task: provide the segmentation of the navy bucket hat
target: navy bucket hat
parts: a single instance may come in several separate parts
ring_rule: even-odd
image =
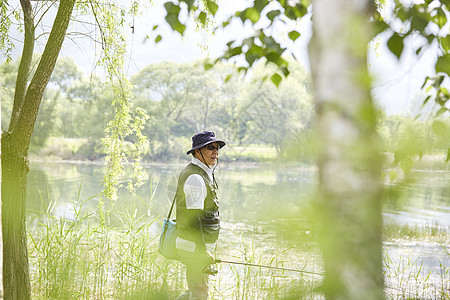
[[[192,148],[186,153],[189,154],[195,150],[203,147],[207,145],[215,142],[219,144],[219,149],[225,146],[226,144],[225,142],[217,139],[213,131],[204,131],[194,135],[192,138]]]

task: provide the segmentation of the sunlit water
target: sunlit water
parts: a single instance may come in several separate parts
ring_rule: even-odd
[[[257,259],[245,255],[261,255],[269,261],[272,257],[280,261],[279,251],[286,260],[277,263],[290,268],[299,268],[320,273],[322,268],[319,253],[305,251],[303,244],[314,243],[314,228],[310,228],[306,220],[317,173],[314,167],[274,167],[259,165],[233,165],[221,164],[215,173],[219,184],[218,192],[221,208],[221,214],[224,226],[221,236],[222,247],[219,253],[231,260],[240,260]],[[65,163],[33,162],[29,171],[27,206],[30,217],[52,206],[52,214],[69,219],[73,217],[72,207],[76,201],[83,202],[83,208],[95,210],[102,188],[101,184],[105,169],[101,165],[78,163]],[[424,226],[434,226],[450,233],[450,171],[415,171],[411,183],[387,189],[383,215],[385,223],[391,223]],[[408,242],[403,239],[398,242],[384,243],[386,274],[386,282],[391,294],[402,294],[407,282],[408,291],[416,290],[424,295],[430,296],[439,284],[450,285],[450,256],[444,249],[450,250],[450,246],[431,242]],[[120,189],[118,201],[112,204],[115,210],[125,210],[145,216],[149,221],[166,216],[174,194],[177,177],[184,165],[160,164],[144,166],[144,185],[137,190],[137,198],[124,188]],[[254,246],[264,245],[264,251],[255,251]],[[412,273],[416,274],[416,278],[405,278],[401,277]],[[155,224],[155,235],[161,229]]]

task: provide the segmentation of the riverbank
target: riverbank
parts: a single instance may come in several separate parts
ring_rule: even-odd
[[[43,159],[51,161],[89,161],[95,163],[102,163],[107,155],[100,141],[89,141],[88,139],[72,138],[50,138],[46,145],[40,149],[31,149],[30,154],[31,159]],[[264,163],[280,161],[279,155],[274,147],[269,145],[250,144],[246,145],[238,145],[228,144],[225,150],[220,152],[221,156],[222,162],[233,162]],[[179,145],[179,151],[170,151],[167,156],[158,155],[156,158],[152,156],[150,149],[146,149],[142,155],[142,163],[148,163],[157,162],[161,163],[166,162],[182,162],[186,156],[189,145]],[[125,152],[132,158],[133,144],[130,142],[125,142]]]
[[[88,139],[62,138],[51,138],[44,147],[38,150],[30,151],[30,161],[43,161],[79,163],[86,163],[98,165],[104,165],[106,154],[100,141],[88,141]],[[294,159],[280,155],[273,146],[252,144],[246,145],[238,145],[228,144],[221,153],[220,158],[220,162],[224,164],[239,164],[252,166],[257,164],[292,165],[312,165],[314,162],[312,157],[306,157],[302,160]],[[442,153],[440,154],[425,154],[421,157],[416,157],[413,161],[413,170],[450,170],[450,163],[445,163],[446,159],[446,154]],[[151,158],[151,155],[144,154],[142,158],[142,165],[163,164],[180,164],[186,161],[185,151],[180,148],[177,155],[170,154],[165,157]],[[401,171],[402,168],[393,166],[394,153],[384,153],[386,171]],[[132,144],[128,142],[127,145],[129,157],[131,158]]]

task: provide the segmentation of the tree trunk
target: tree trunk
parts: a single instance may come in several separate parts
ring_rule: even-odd
[[[3,287],[3,247],[2,228],[1,215],[2,209],[2,205],[0,205],[0,300],[3,300],[3,294],[4,296]],[[2,181],[1,178],[1,149],[0,152],[0,182]],[[0,125],[1,123],[1,95],[0,97]],[[1,136],[0,138],[0,150],[1,148]],[[0,193],[0,204],[1,202],[1,191]]]
[[[367,69],[367,47],[371,37],[370,19],[371,0],[314,0],[313,5],[313,37],[310,44],[310,54],[316,104],[317,124],[320,148],[318,162],[319,172],[318,205],[320,220],[319,242],[323,253],[325,267],[324,294],[327,299],[384,299],[383,286],[381,236],[381,168],[382,164],[380,142],[375,130],[376,120],[376,112],[370,96],[370,82]]]
[[[3,238],[4,245],[3,254],[3,276],[6,299],[30,299],[30,289],[26,231],[26,224],[25,207],[28,164],[24,157],[17,154],[11,142],[11,137],[4,133],[2,139],[2,186],[1,190],[2,196],[2,216]]]
[[[52,73],[64,39],[74,5],[74,0],[59,0],[59,7],[49,38],[34,76],[27,87],[30,53],[34,45],[34,31],[33,18],[30,0],[20,0],[24,12],[25,26],[25,36],[23,54],[17,78],[14,102],[10,125],[8,131],[3,133],[1,142],[2,156],[2,183],[1,194],[2,204],[3,256],[3,273],[4,295],[6,299],[14,299],[25,300],[31,298],[27,247],[26,232],[26,197],[27,177],[29,169],[28,162],[28,151],[31,137],[44,91]]]

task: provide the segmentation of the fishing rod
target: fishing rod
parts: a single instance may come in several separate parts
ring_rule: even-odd
[[[274,269],[286,271],[290,271],[308,274],[315,275],[324,276],[324,274],[320,273],[316,273],[314,272],[301,270],[295,269],[286,268],[271,266],[255,264],[241,262],[231,261],[216,259],[215,262],[218,263],[224,263],[241,265],[257,267]]]

